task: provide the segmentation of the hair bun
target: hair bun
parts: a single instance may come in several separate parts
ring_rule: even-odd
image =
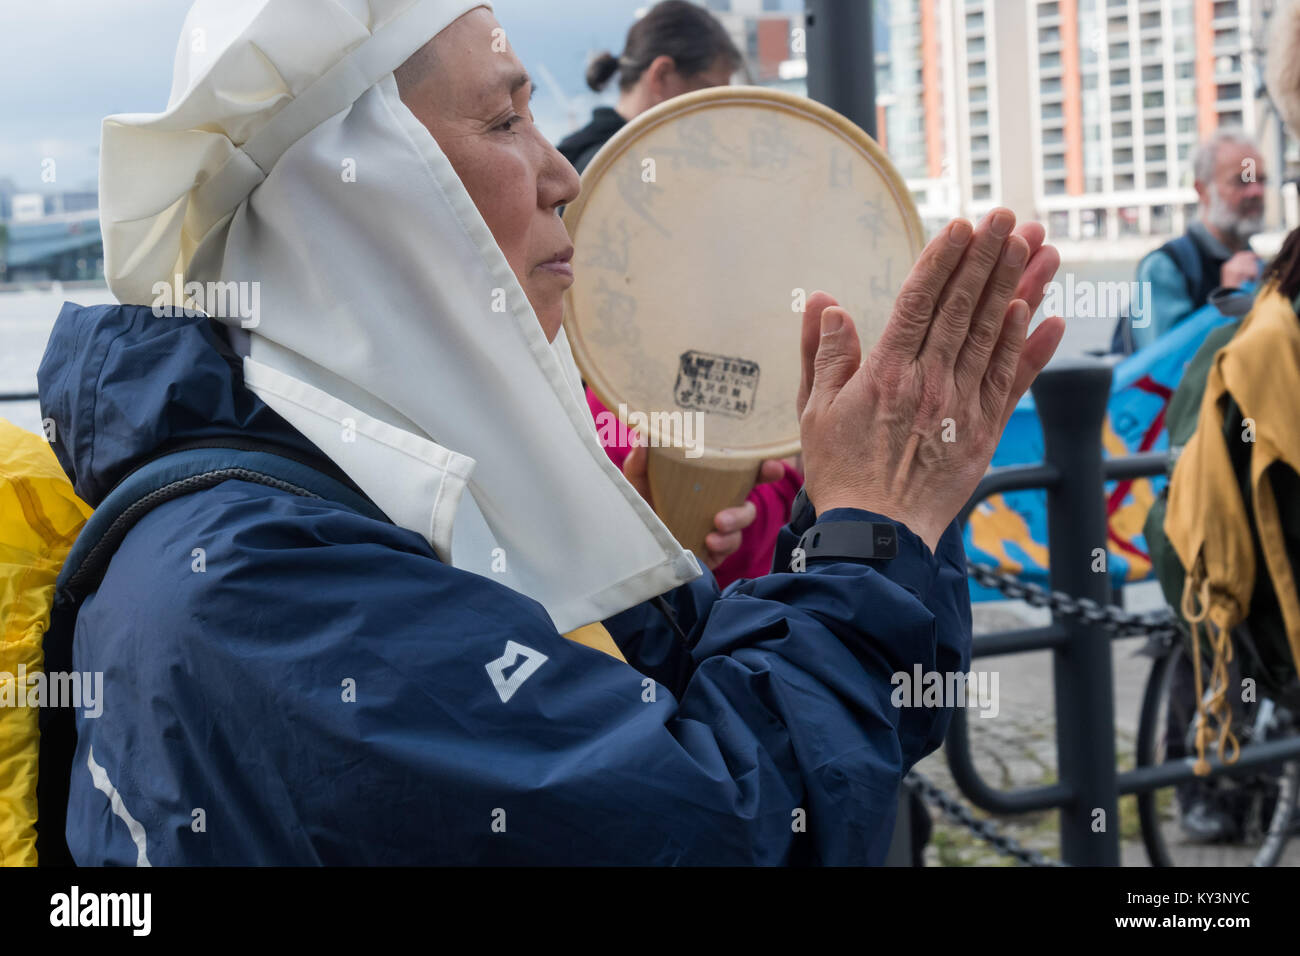
[[[589,87],[594,91],[600,91],[619,68],[619,59],[613,55],[608,50],[599,55],[589,64],[586,74],[586,80]]]

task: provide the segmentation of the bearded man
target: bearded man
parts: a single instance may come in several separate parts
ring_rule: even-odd
[[[1132,331],[1135,349],[1150,344],[1207,303],[1212,292],[1219,287],[1235,288],[1257,279],[1262,263],[1249,246],[1249,240],[1263,228],[1265,179],[1262,158],[1253,140],[1238,128],[1221,127],[1200,146],[1194,158],[1195,187],[1200,201],[1201,216],[1190,224],[1186,233],[1147,255],[1138,266],[1138,282],[1150,283],[1148,296],[1150,320],[1145,326],[1134,325]]]

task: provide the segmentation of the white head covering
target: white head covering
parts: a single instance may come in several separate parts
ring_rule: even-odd
[[[234,333],[249,387],[334,460],[395,522],[424,536],[444,561],[500,581],[542,603],[561,632],[607,617],[697,576],[699,569],[601,449],[564,332],[551,345],[503,254],[435,139],[400,100],[392,71],[445,26],[480,3],[469,0],[198,0],[187,17],[177,54],[169,106],[161,115],[115,115],[104,120],[101,155],[101,212],[109,286],[121,303],[152,303],[177,273],[190,281],[259,283],[257,326]],[[228,308],[227,326],[252,324]]]

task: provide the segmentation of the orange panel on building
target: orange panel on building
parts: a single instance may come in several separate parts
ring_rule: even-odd
[[[942,127],[942,83],[937,19],[936,0],[922,0],[920,14],[924,124],[926,144],[927,172],[929,177],[937,178],[942,174],[943,154]]]
[[[1199,136],[1203,139],[1213,133],[1218,124],[1218,116],[1215,108],[1217,101],[1213,48],[1214,43],[1213,16],[1213,0],[1195,0],[1194,18],[1195,36],[1195,66],[1196,100]]]
[[[769,80],[777,77],[780,63],[789,59],[790,24],[788,19],[779,17],[765,17],[758,20],[757,27],[757,43],[758,67],[761,80]]]
[[[1066,192],[1070,195],[1081,195],[1084,191],[1082,108],[1081,74],[1077,0],[1060,0],[1062,85],[1063,101],[1066,177]]]

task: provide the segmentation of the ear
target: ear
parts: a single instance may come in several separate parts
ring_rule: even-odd
[[[648,85],[649,91],[659,100],[666,99],[668,95],[667,91],[668,79],[676,70],[676,64],[672,57],[666,54],[661,54],[654,59],[645,71],[643,75]]]

